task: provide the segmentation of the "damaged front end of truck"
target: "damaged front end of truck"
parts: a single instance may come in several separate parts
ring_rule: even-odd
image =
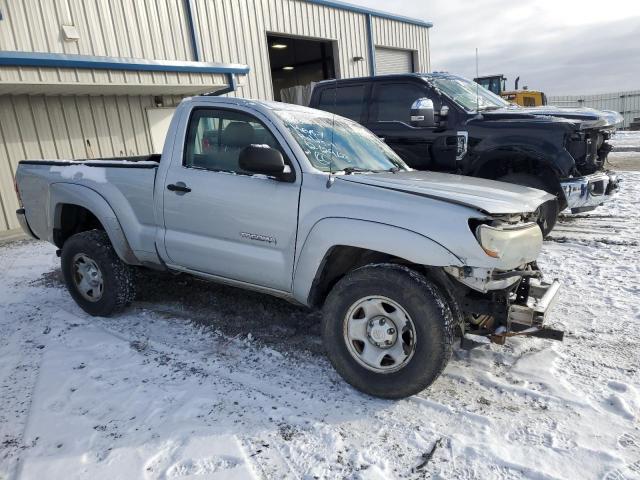
[[[508,337],[519,336],[529,336],[563,341],[564,332],[549,326],[547,321],[558,297],[560,282],[556,279],[547,282],[535,260],[530,261],[526,252],[539,251],[542,245],[542,236],[533,213],[526,216],[515,215],[497,216],[487,219],[470,221],[470,227],[483,250],[489,256],[503,261],[505,265],[512,265],[521,261],[526,261],[515,268],[481,268],[469,266],[455,267],[445,267],[447,288],[459,310],[458,317],[462,348],[469,349],[488,343],[504,344]]]
[[[461,344],[463,348],[470,349],[488,343],[504,344],[508,337],[517,336],[530,336],[562,341],[565,332],[548,326],[547,321],[550,313],[557,300],[560,284],[557,279],[547,283],[535,262],[531,262],[520,269],[504,272],[493,271],[481,280],[488,284],[497,282],[504,283],[509,279],[508,286],[492,290],[480,291],[470,285],[480,280],[476,269],[447,269],[448,273],[458,281],[451,283],[450,291],[454,296],[460,310],[460,318]]]
[[[573,214],[592,210],[612,198],[618,187],[618,175],[606,168],[607,157],[614,147],[609,143],[616,130],[623,124],[623,117],[617,111],[601,111],[589,108],[561,108],[548,106],[525,109],[528,113],[563,118],[573,123],[573,131],[566,135],[564,147],[576,163],[570,176],[561,180],[561,187],[567,202],[567,206]]]

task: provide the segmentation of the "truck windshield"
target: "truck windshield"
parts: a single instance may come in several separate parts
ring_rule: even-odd
[[[315,168],[324,172],[335,171],[342,171],[346,173],[409,170],[409,168],[394,151],[367,129],[356,123],[339,116],[334,117],[313,112],[280,110],[275,112],[291,133],[309,160]]]
[[[429,80],[444,94],[452,100],[460,105],[467,111],[486,110],[509,107],[511,104],[497,95],[476,83],[461,77],[448,76],[450,77],[431,77]]]

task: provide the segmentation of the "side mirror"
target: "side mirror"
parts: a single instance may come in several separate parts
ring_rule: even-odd
[[[447,119],[449,112],[449,108],[447,105],[443,105],[440,109],[440,110],[437,116],[437,124],[440,129],[446,128],[447,126]]]
[[[285,173],[285,164],[282,154],[277,150],[265,145],[259,145],[253,144],[242,149],[239,155],[239,167],[245,171],[257,174],[262,174],[272,176],[278,176]]]
[[[435,127],[435,114],[433,101],[427,98],[420,98],[413,103],[411,107],[411,125],[415,127]]]

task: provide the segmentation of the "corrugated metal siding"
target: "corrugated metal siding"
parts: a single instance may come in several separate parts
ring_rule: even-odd
[[[0,100],[0,231],[19,227],[15,215],[18,205],[13,186],[13,178],[19,161],[25,159],[76,159],[148,154],[152,151],[151,136],[145,109],[155,107],[153,96],[21,96],[1,95]],[[164,106],[175,106],[180,102],[181,97],[163,96]]]
[[[0,94],[117,94],[157,94],[192,95],[201,93],[228,85],[228,78],[223,74],[194,73],[176,72],[120,72],[92,70],[60,69],[39,69],[23,67],[12,67],[0,66]],[[56,79],[51,80],[50,73],[54,74]],[[94,76],[87,80],[87,74]]]
[[[200,40],[204,61],[247,63],[251,67],[246,86],[238,92],[239,96],[271,100],[273,96],[266,34],[270,33],[333,40],[338,46],[337,71],[338,77],[345,78],[369,75],[367,18],[365,14],[332,8],[299,0],[194,0],[195,27]],[[429,71],[428,28],[392,20],[373,17],[374,40],[377,46],[398,48],[417,51],[417,71]],[[354,56],[364,57],[365,61],[353,61]]]
[[[3,16],[0,32],[0,49],[5,50],[44,52],[169,60],[188,60],[193,58],[189,41],[187,21],[183,0],[0,0],[0,6]],[[79,41],[64,41],[61,34],[61,25],[76,25],[80,35]]]
[[[428,28],[407,24],[394,20],[383,18],[373,17],[374,45],[380,47],[388,47],[416,51],[414,68],[416,72],[430,72],[430,66]]]
[[[183,0],[38,0],[22,1],[0,0],[0,10],[4,18],[0,23],[0,50],[15,51],[44,52],[161,60],[193,60],[194,56],[191,48],[187,16]],[[0,72],[0,83],[18,82],[25,84],[66,83],[74,84],[139,85],[152,84],[175,85],[217,85],[224,84],[222,75],[151,72],[142,72],[12,67],[1,67]],[[61,32],[61,25],[75,25],[80,37],[78,41],[65,41]]]
[[[548,104],[566,107],[588,107],[603,110],[613,110],[621,113],[624,117],[624,121],[623,128],[627,128],[634,118],[640,117],[640,90],[610,93],[594,95],[554,96],[550,96],[548,100]]]
[[[184,0],[38,0],[22,1],[0,0],[3,19],[0,23],[0,50],[46,52],[166,60],[194,60],[190,41],[188,20]],[[337,73],[342,78],[370,75],[368,58],[367,15],[298,0],[193,0],[194,20],[204,61],[250,64],[251,68],[247,86],[240,91],[241,96],[272,100],[272,93],[266,32],[334,40],[338,48]],[[191,74],[12,67],[1,67],[0,82],[30,84],[65,83],[71,84],[148,85],[220,84],[220,77]],[[375,45],[417,51],[416,71],[429,71],[428,28],[373,16],[372,22]],[[79,41],[64,41],[60,25],[75,25],[80,35]],[[364,57],[366,61],[353,61],[354,56]]]

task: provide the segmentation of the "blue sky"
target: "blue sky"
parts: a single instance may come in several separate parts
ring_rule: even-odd
[[[589,0],[482,0],[469,1],[443,0],[393,0],[347,0],[356,4],[431,21],[435,24],[431,32],[432,70],[444,70],[470,77],[475,77],[475,48],[479,48],[479,70],[481,75],[503,73],[508,79],[507,86],[512,88],[515,77],[521,76],[520,86],[526,85],[531,89],[540,89],[551,95],[599,93],[627,90],[640,90],[640,0],[609,0],[605,2]]]

